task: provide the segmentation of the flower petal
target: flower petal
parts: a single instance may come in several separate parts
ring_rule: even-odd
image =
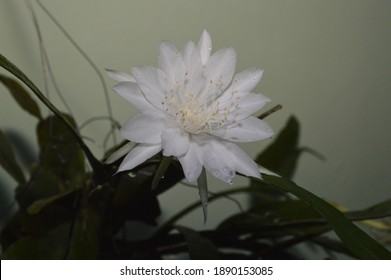
[[[159,144],[155,145],[147,144],[139,144],[130,151],[124,159],[119,167],[117,173],[126,170],[130,170],[142,163],[156,154],[160,151],[161,151],[161,145]]]
[[[213,175],[219,179],[232,184],[232,179],[235,174],[235,171],[247,176],[252,176],[257,178],[261,178],[257,164],[242,150],[236,144],[225,141],[208,141],[206,144],[202,145],[203,149],[202,156],[202,163],[209,172]]]
[[[188,182],[196,182],[200,175],[202,170],[202,166],[199,160],[198,159],[197,153],[199,152],[197,144],[192,142],[189,147],[188,151],[182,156],[178,157],[178,159],[181,164],[184,174]]]
[[[165,94],[165,90],[160,84],[158,75],[159,69],[152,67],[132,67],[132,74],[137,82],[140,88],[142,93],[149,102],[159,110],[163,110],[162,102],[164,99]]]
[[[202,34],[197,47],[199,52],[201,56],[201,60],[203,64],[206,64],[208,61],[212,49],[212,45],[211,38],[209,34],[205,29]]]
[[[188,151],[189,147],[189,137],[188,133],[185,132],[178,128],[168,128],[163,131],[161,135],[161,138],[163,150],[163,155],[166,156],[173,156],[178,157],[183,155]]]
[[[258,166],[244,151],[235,144],[228,142],[222,142],[223,145],[226,149],[226,153],[230,154],[232,157],[233,166],[236,171],[244,175],[253,177],[260,178],[260,174]]]
[[[154,144],[161,143],[161,134],[164,128],[164,124],[161,119],[148,115],[142,113],[138,113],[130,118],[122,127],[120,132],[123,137],[131,141],[138,143],[143,143]]]
[[[226,49],[221,49],[214,53],[209,59],[207,63],[205,71],[206,79],[206,85],[204,90],[199,97],[203,100],[207,100],[205,98],[211,97],[214,98],[219,95],[223,93],[225,89],[229,86],[232,80],[234,74],[236,63],[236,51],[232,48],[224,48]]]
[[[159,48],[158,63],[158,67],[165,73],[165,77],[167,78],[169,83],[175,88],[179,85],[183,85],[184,81],[184,77],[186,72],[186,68],[181,54],[173,44],[169,42],[162,42]]]
[[[200,146],[200,152],[198,155],[200,161],[207,171],[217,178],[227,183],[232,184],[232,179],[235,174],[235,171],[233,167],[233,159],[231,155],[225,151],[227,150],[221,143],[211,137],[210,139],[203,142]]]
[[[226,127],[224,135],[218,135],[224,139],[236,142],[248,142],[257,141],[271,137],[273,135],[273,131],[267,123],[262,120],[258,119],[254,117],[249,117]]]
[[[110,69],[106,69],[106,73],[107,73],[109,77],[119,82],[128,81],[132,82],[136,82],[133,76],[130,75],[126,73]]]
[[[270,98],[267,97],[261,94],[250,93],[244,92],[246,93],[239,93],[234,96],[238,96],[240,99],[238,107],[235,112],[236,114],[235,118],[236,120],[240,120],[246,118],[259,110],[267,103],[271,101]]]
[[[232,86],[232,91],[235,91],[250,92],[254,89],[261,79],[263,74],[263,70],[257,69],[247,69],[235,75],[233,79]]]
[[[113,89],[116,92],[120,95],[139,110],[139,111],[144,112],[154,112],[154,114],[158,114],[162,111],[157,110],[145,97],[141,92],[139,87],[136,83],[128,81],[123,81],[114,86]]]
[[[204,85],[203,69],[203,65],[201,59],[200,54],[194,42],[189,41],[185,46],[182,52],[184,62],[186,67],[184,85],[185,87],[184,92],[188,93],[190,92],[192,93],[199,92]]]

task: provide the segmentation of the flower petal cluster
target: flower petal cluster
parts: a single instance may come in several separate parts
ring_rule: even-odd
[[[128,153],[120,165],[118,172],[132,169],[162,150],[164,156],[174,156],[179,160],[188,181],[195,182],[200,175],[203,168],[222,181],[231,183],[236,171],[248,176],[260,177],[258,166],[235,142],[251,142],[271,137],[274,133],[268,124],[252,115],[271,100],[264,95],[251,92],[261,79],[262,71],[258,69],[251,69],[235,74],[236,52],[231,48],[223,48],[212,54],[211,38],[205,30],[198,43],[188,42],[180,52],[173,44],[166,42],[160,43],[157,67],[133,67],[130,75],[108,69],[108,75],[119,82],[113,89],[140,111],[129,119],[120,130],[124,138],[139,144]]]

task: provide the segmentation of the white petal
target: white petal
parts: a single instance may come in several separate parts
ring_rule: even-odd
[[[267,103],[271,101],[270,98],[267,97],[261,94],[247,93],[248,92],[244,93],[238,93],[237,96],[240,97],[239,102],[238,108],[235,112],[237,115],[236,119],[238,120],[246,118],[252,114],[258,111]]]
[[[169,42],[162,42],[159,48],[158,63],[158,67],[164,72],[170,83],[176,86],[178,84],[183,85],[185,73],[186,73],[186,68],[181,54],[173,44]]]
[[[254,117],[249,117],[242,120],[227,127],[226,126],[225,134],[219,136],[227,140],[238,142],[248,142],[257,141],[271,137],[273,135],[273,131],[267,123],[262,120],[258,119]]]
[[[159,81],[158,73],[158,69],[154,67],[132,67],[132,74],[136,80],[140,88],[142,93],[149,102],[154,106],[160,110],[163,110],[162,103],[164,99],[165,93],[165,89],[161,85]]]
[[[124,159],[118,169],[117,173],[126,170],[130,170],[142,163],[156,154],[160,151],[161,151],[161,145],[159,144],[155,145],[145,144],[139,144],[129,152],[127,156]]]
[[[193,42],[189,41],[185,46],[182,52],[183,57],[185,64],[186,69],[185,72],[185,76],[184,83],[185,87],[184,92],[199,92],[204,85],[203,71],[203,67],[200,55],[196,46]]]
[[[206,141],[200,145],[201,151],[198,155],[200,161],[207,171],[217,178],[227,183],[232,184],[232,179],[235,174],[234,165],[234,161],[231,155],[227,153],[227,149],[220,143],[216,139],[211,138],[210,140]]]
[[[220,49],[210,57],[206,66],[205,72],[206,78],[206,85],[205,89],[201,95],[201,98],[218,95],[222,93],[228,87],[232,80],[234,74],[236,63],[236,53],[234,49],[230,48]]]
[[[212,45],[211,38],[209,34],[205,29],[202,34],[197,47],[201,56],[202,63],[205,64],[207,63],[212,49]]]
[[[129,119],[126,124],[122,126],[121,130],[121,134],[124,138],[137,143],[143,143],[154,144],[161,143],[161,134],[164,128],[164,124],[162,120],[149,115],[146,115],[142,113],[138,113]]]
[[[132,142],[128,142],[117,150],[112,154],[105,160],[105,164],[109,164],[114,162],[126,154],[133,148],[135,144]]]
[[[198,179],[200,175],[202,170],[202,166],[199,160],[198,159],[197,153],[199,153],[199,151],[196,144],[191,142],[188,151],[182,156],[178,157],[178,159],[181,164],[184,174],[186,178],[189,182],[194,182]]]
[[[226,142],[222,142],[222,143],[226,148],[227,149],[226,153],[229,153],[233,158],[234,169],[238,172],[244,175],[253,177],[260,178],[260,173],[257,164],[241,149],[236,145],[232,143]]]
[[[203,159],[203,164],[208,171],[213,175],[219,179],[232,184],[232,179],[236,171],[245,175],[260,178],[259,170],[256,163],[242,150],[236,145],[232,143],[225,141],[209,141],[203,145],[203,151],[202,155]]]
[[[235,75],[233,79],[232,87],[232,91],[235,91],[250,92],[254,89],[261,79],[261,78],[263,74],[263,70],[255,69],[247,69]]]
[[[159,115],[161,111],[157,110],[145,97],[141,92],[139,87],[136,83],[128,81],[123,81],[114,86],[113,89],[116,92],[120,95],[139,110],[139,111],[144,112],[151,112],[151,111]]]
[[[268,175],[276,176],[277,177],[281,177],[281,176],[273,172],[258,164],[258,168],[260,173]]]
[[[168,128],[163,131],[161,135],[162,146],[163,150],[163,155],[168,156],[173,156],[178,157],[183,155],[188,151],[189,147],[189,135],[178,128]]]
[[[136,82],[133,76],[126,73],[110,69],[106,69],[106,73],[107,73],[109,77],[119,82],[128,81],[132,82]]]

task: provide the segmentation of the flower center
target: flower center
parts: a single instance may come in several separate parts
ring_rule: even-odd
[[[210,104],[201,104],[198,98],[192,93],[185,94],[183,99],[180,99],[178,95],[173,94],[166,97],[163,103],[166,112],[174,119],[181,129],[192,134],[198,134],[204,132],[211,132],[217,129],[221,129],[225,123],[229,114],[228,109],[222,110],[219,109],[219,103],[215,101]]]

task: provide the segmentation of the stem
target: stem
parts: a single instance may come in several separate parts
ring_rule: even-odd
[[[263,119],[275,112],[283,108],[283,106],[279,104],[279,105],[274,106],[274,107],[258,116],[259,119]]]

